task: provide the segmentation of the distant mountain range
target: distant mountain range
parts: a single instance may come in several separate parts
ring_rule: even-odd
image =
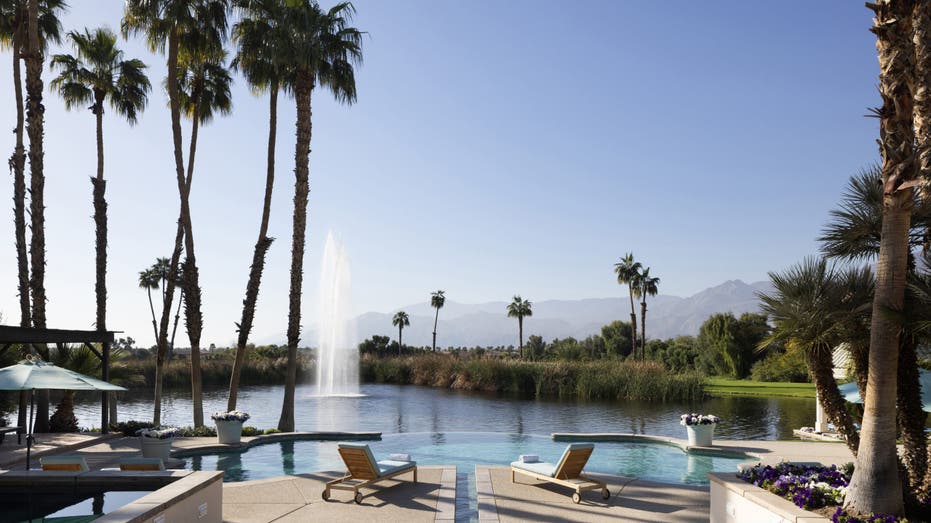
[[[687,298],[665,295],[659,295],[648,300],[647,327],[647,339],[664,339],[681,335],[695,335],[704,321],[712,314],[723,312],[742,313],[759,311],[759,301],[755,293],[771,291],[771,284],[763,281],[749,284],[739,280],[732,280],[704,290]],[[599,332],[602,326],[615,320],[629,321],[630,308],[629,299],[625,297],[572,300],[547,300],[533,303],[533,316],[524,320],[524,336],[539,335],[546,340],[569,337],[582,338]],[[516,319],[506,317],[506,302],[491,302],[479,304],[464,304],[447,300],[439,315],[437,345],[442,347],[518,345]],[[404,328],[404,343],[416,346],[430,346],[432,337],[434,312],[427,301],[400,308],[409,314],[411,326]],[[356,333],[359,341],[377,334],[396,339],[397,329],[391,325],[392,313],[368,312],[356,317]],[[315,346],[316,335],[311,327],[304,333],[302,345]],[[284,343],[283,334],[278,340],[268,339],[262,343]],[[636,304],[638,316],[639,323],[639,304]]]

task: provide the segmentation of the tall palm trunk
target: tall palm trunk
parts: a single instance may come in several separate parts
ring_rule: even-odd
[[[191,347],[191,372],[193,419],[194,427],[204,426],[203,413],[200,356],[200,340],[203,323],[201,307],[201,293],[195,255],[192,222],[189,209],[189,198],[194,168],[199,124],[199,102],[195,102],[192,123],[187,173],[183,186],[178,186],[187,205],[181,206],[187,208],[187,213],[182,209],[182,223],[184,224],[185,260],[182,266],[183,272],[184,290],[185,322]],[[195,86],[195,101],[200,98]]]
[[[106,331],[106,301],[107,297],[106,280],[107,256],[107,205],[105,197],[106,182],[104,178],[103,115],[103,93],[95,92],[95,103],[92,110],[96,118],[97,169],[96,178],[92,178],[94,215],[96,238],[96,279],[95,283],[96,305],[96,326],[98,331]]]
[[[631,310],[631,327],[632,325],[631,334],[632,350],[631,355],[636,357],[637,353],[637,323],[633,297],[633,289],[632,284],[629,284],[629,294]]]
[[[644,294],[644,298],[641,302],[641,332],[640,341],[641,355],[641,359],[645,359],[645,317],[647,310],[645,295]]]
[[[155,314],[154,307],[151,294],[151,289],[147,288],[148,301],[149,301],[152,320],[153,332],[157,344],[158,336],[158,328]]]
[[[897,420],[903,442],[902,459],[908,473],[907,477],[908,481],[906,492],[913,492],[922,485],[927,469],[927,440],[924,431],[927,414],[923,411],[915,339],[908,333],[903,333],[900,342],[897,375]]]
[[[518,318],[519,326],[519,348],[520,358],[522,359],[524,358],[523,347],[522,323],[522,321],[523,317],[519,316]]]
[[[171,307],[176,281],[176,275],[180,257],[184,232],[183,221],[179,219],[174,248],[170,260],[164,297],[164,304],[160,323],[156,361],[156,377],[155,382],[153,422],[159,424],[160,420],[165,356],[168,348],[168,326],[170,322]],[[175,165],[181,197],[181,215],[184,216],[187,203],[184,193],[185,175],[182,154],[182,143],[180,119],[180,110],[177,89],[177,68],[179,37],[177,28],[172,28],[168,38],[167,85],[169,96],[173,145]]]
[[[243,310],[239,328],[236,353],[231,376],[228,403],[228,410],[235,410],[236,406],[239,386],[245,351],[251,329],[253,325],[254,316],[265,260],[265,256],[273,241],[267,234],[274,181],[277,116],[277,105],[278,85],[276,81],[270,86],[269,117],[269,129],[267,155],[267,167],[264,202],[259,234],[255,245],[252,263],[246,289],[246,297],[243,303]]]
[[[46,294],[44,285],[45,267],[44,172],[44,107],[42,103],[43,82],[41,76],[43,64],[43,53],[41,49],[38,34],[38,0],[29,0],[27,29],[28,39],[28,52],[25,56],[26,68],[26,88],[27,96],[26,113],[27,121],[26,130],[29,138],[30,188],[31,203],[30,208],[32,238],[30,252],[30,265],[31,271],[30,286],[32,297],[32,325],[37,328],[46,328]],[[47,390],[37,392],[36,420],[35,431],[46,433],[49,429],[49,395]]]
[[[24,144],[24,107],[21,70],[22,25],[20,23],[14,33],[12,41],[13,59],[13,74],[16,109],[15,147],[10,162],[14,177],[14,210],[15,240],[17,256],[18,278],[18,287],[21,317],[20,322],[20,327],[31,327],[29,270],[28,263],[26,242],[25,179],[25,164],[26,156]]]
[[[289,432],[294,430],[294,401],[297,366],[297,348],[300,332],[302,280],[308,194],[309,164],[310,143],[312,130],[311,117],[311,97],[314,79],[308,72],[299,73],[294,88],[294,94],[297,107],[295,161],[295,187],[293,221],[291,277],[289,295],[289,316],[287,333],[288,343],[286,384],[282,409],[278,425],[279,430]]]
[[[404,325],[399,323],[399,350],[398,355],[400,356],[402,353],[403,343],[402,338],[403,326]]]
[[[436,337],[437,331],[438,317],[439,307],[436,308],[435,318],[435,322],[433,331],[432,336],[432,351],[435,352],[436,350]]]
[[[21,69],[21,52],[23,44],[23,27],[20,15],[20,21],[12,37],[14,91],[16,104],[16,127],[15,132],[16,140],[13,154],[10,159],[10,166],[13,170],[14,182],[14,219],[18,274],[18,287],[20,307],[20,327],[31,327],[30,291],[29,272],[26,242],[26,219],[25,200],[26,196],[25,179],[25,164],[26,156],[24,144],[24,106]],[[25,427],[27,423],[27,414],[29,395],[28,391],[22,391],[19,396],[19,405],[17,426]]]
[[[880,150],[882,155],[883,215],[870,333],[869,372],[860,443],[856,464],[845,501],[845,507],[857,513],[882,513],[899,515],[903,513],[903,494],[899,475],[896,446],[891,444],[896,438],[896,409],[899,342],[901,326],[888,312],[903,310],[909,247],[909,235],[913,190],[900,185],[914,179],[912,94],[908,85],[912,82],[911,2],[903,0],[881,0],[875,4],[867,4],[875,13],[873,32],[877,36],[880,70],[879,90],[883,101],[880,111]]]
[[[179,293],[178,304],[175,310],[175,313],[172,325],[172,332],[168,347],[169,347],[169,353],[172,357],[174,353],[176,335],[180,317],[180,313],[184,299],[184,292],[183,281]],[[176,233],[183,239],[183,227],[181,227],[179,218],[179,224],[178,228],[180,232]],[[177,241],[182,241],[181,238]]]

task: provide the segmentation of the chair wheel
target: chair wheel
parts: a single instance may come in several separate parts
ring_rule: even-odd
[[[363,499],[363,496],[361,492],[357,492],[354,498],[355,503],[360,505]]]
[[[328,501],[330,497],[330,494],[328,490],[324,490],[322,493],[322,498],[324,501]]]
[[[572,499],[573,503],[578,504],[579,504],[581,500],[581,495],[577,492],[572,494]]]
[[[610,492],[608,488],[603,488],[602,491],[602,497],[605,501],[606,500],[610,498]]]

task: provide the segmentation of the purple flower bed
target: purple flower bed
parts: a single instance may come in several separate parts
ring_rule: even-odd
[[[741,471],[736,475],[741,479],[791,501],[797,506],[806,510],[819,509],[828,506],[842,505],[852,472],[852,465],[839,468],[835,465],[827,466],[814,466],[786,463],[781,463],[775,466],[758,465]],[[835,523],[904,523],[905,519],[897,519],[893,516],[879,514],[866,517],[849,516],[842,507],[838,506],[831,519]]]

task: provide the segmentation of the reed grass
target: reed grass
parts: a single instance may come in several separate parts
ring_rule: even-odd
[[[640,362],[605,360],[590,362],[557,361],[532,362],[495,358],[472,358],[462,359],[446,354],[427,354],[404,357],[379,358],[366,356],[362,358],[360,371],[362,380],[367,382],[420,385],[464,390],[511,393],[534,396],[574,397],[581,399],[624,399],[662,401],[689,401],[702,399],[704,395],[704,379],[696,372],[672,373],[657,362]]]

